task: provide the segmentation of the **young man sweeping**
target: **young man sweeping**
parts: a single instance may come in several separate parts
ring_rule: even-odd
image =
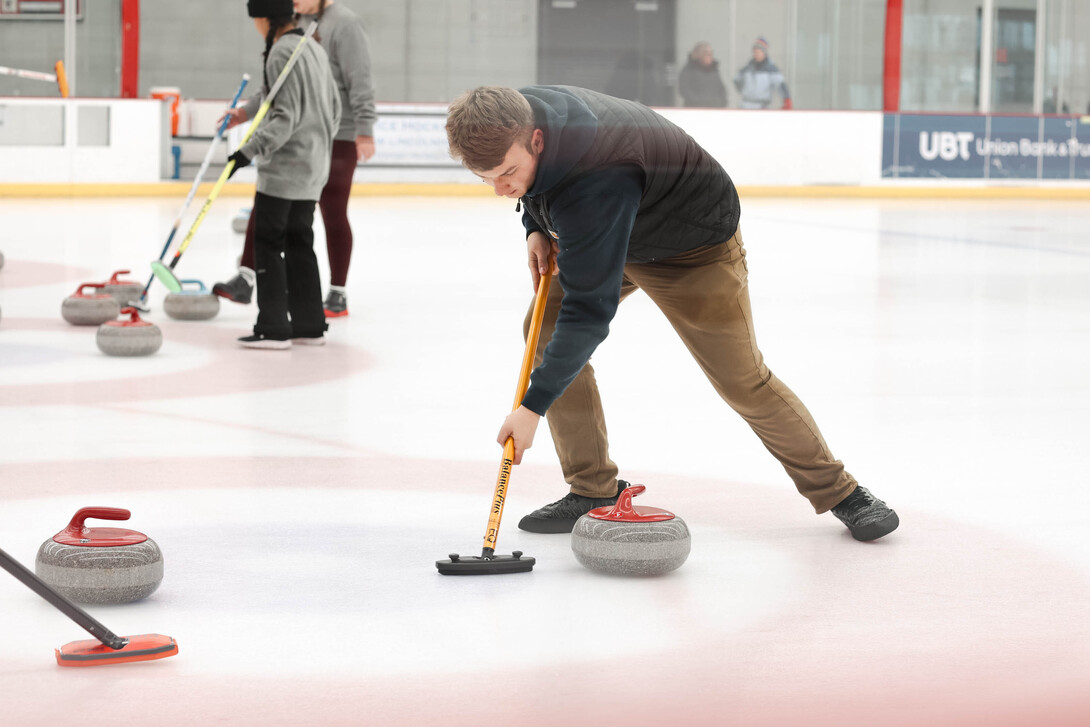
[[[740,209],[737,193],[725,169],[680,128],[641,104],[574,87],[534,86],[524,88],[478,87],[452,102],[446,127],[452,156],[494,188],[497,195],[520,200],[534,289],[555,259],[559,285],[551,286],[534,372],[522,404],[504,420],[497,441],[514,438],[516,464],[531,445],[541,416],[546,415],[570,494],[525,516],[518,527],[536,533],[570,532],[579,517],[594,508],[613,503],[627,483],[617,479],[618,469],[610,458],[601,403],[589,358],[606,336],[619,302],[639,288],[660,308],[724,400],[743,417],[818,513],[832,511],[858,540],[870,541],[888,534],[898,526],[898,515],[858,483],[833,456],[806,407],[766,366],[756,343],[748,293],[745,254],[738,225]]]

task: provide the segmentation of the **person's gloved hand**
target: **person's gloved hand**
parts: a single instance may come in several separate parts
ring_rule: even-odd
[[[793,109],[793,104],[791,98],[785,98],[783,102],[782,109],[785,110],[789,110]]]
[[[236,151],[228,157],[228,162],[234,162],[235,164],[228,177],[229,180],[239,169],[248,166],[252,161],[240,151]]]

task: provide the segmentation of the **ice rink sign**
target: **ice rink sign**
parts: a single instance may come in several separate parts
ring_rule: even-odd
[[[1085,180],[1090,178],[1090,117],[997,115],[942,115],[901,113],[884,115],[882,174],[883,178],[907,178]]]

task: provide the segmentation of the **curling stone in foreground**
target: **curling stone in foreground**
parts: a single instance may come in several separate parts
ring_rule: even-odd
[[[244,208],[232,219],[231,226],[233,231],[240,234],[245,234],[251,214],[251,208]]]
[[[143,292],[144,286],[137,282],[132,280],[122,280],[120,276],[129,274],[130,270],[120,270],[114,272],[108,281],[104,284],[103,292],[112,295],[122,307],[139,300]]]
[[[683,520],[672,513],[658,508],[632,505],[632,497],[643,492],[646,488],[640,484],[622,490],[615,505],[594,509],[578,519],[572,532],[572,549],[578,561],[587,568],[604,573],[626,576],[646,576],[663,574],[681,566],[688,557],[691,546],[691,537],[687,526]]]
[[[2,269],[4,265],[4,256],[2,252],[0,252],[0,269]]]
[[[168,293],[164,300],[164,311],[172,318],[179,320],[207,320],[216,316],[220,309],[220,301],[219,297],[209,292],[202,282],[198,280],[181,280],[182,291],[174,293]]]
[[[117,318],[121,308],[117,300],[113,296],[101,292],[105,284],[99,283],[83,283],[75,293],[64,300],[61,310],[62,316],[69,323],[75,325],[98,325]],[[94,292],[84,292],[89,290]]]
[[[141,356],[153,354],[162,346],[162,334],[158,326],[141,319],[137,310],[131,307],[127,307],[122,310],[122,314],[130,316],[129,320],[123,319],[107,322],[101,325],[96,335],[96,344],[103,353],[115,356]]]
[[[122,604],[146,598],[157,589],[163,578],[163,559],[159,546],[144,534],[133,530],[117,528],[88,528],[84,522],[89,518],[127,521],[131,511],[119,508],[87,507],[79,510],[64,530],[42,544],[36,557],[35,570],[39,577],[67,598],[80,603],[103,604]]]

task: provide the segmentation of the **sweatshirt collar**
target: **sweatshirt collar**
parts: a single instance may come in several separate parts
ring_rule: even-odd
[[[533,185],[527,194],[532,197],[548,191],[569,173],[592,146],[598,127],[598,119],[586,103],[565,86],[532,86],[519,89],[529,102],[534,112],[536,127],[542,129],[544,136],[544,149],[539,157],[537,171]]]

